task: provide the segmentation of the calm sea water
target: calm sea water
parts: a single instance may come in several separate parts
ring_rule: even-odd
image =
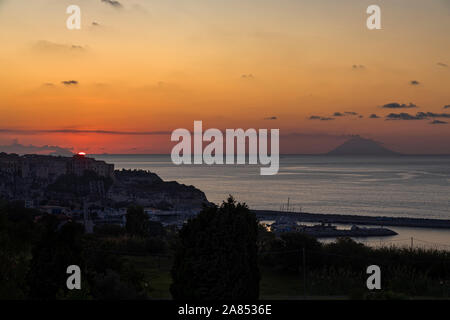
[[[251,208],[279,210],[282,206],[286,207],[288,199],[292,210],[316,213],[329,213],[380,216],[400,216],[426,218],[450,219],[450,157],[434,156],[372,157],[343,157],[283,155],[280,159],[280,169],[278,174],[273,176],[260,176],[259,166],[251,165],[190,165],[176,166],[172,164],[169,155],[98,155],[94,157],[115,164],[116,168],[137,169],[145,169],[156,173],[165,180],[174,180],[189,185],[193,185],[202,190],[210,201],[219,203],[231,194],[239,201],[247,203]],[[400,235],[390,240],[413,236],[450,245],[450,231],[427,231],[423,229],[416,230],[412,228],[397,228]]]

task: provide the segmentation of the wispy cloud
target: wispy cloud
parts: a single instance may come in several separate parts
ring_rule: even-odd
[[[359,114],[355,112],[345,111],[347,112],[336,112],[332,115],[336,117],[351,116],[356,116]]]
[[[284,133],[279,136],[284,137],[293,137],[314,138],[325,138],[344,139],[353,137],[356,135],[348,134],[340,134],[320,133],[299,132],[292,132],[288,133]]]
[[[61,83],[65,85],[66,86],[75,86],[79,84],[79,82],[75,80],[69,80],[67,81],[62,81]]]
[[[26,146],[21,144],[15,139],[11,144],[7,145],[1,145],[0,148],[1,152],[21,154],[31,154],[33,153],[62,155],[66,156],[70,156],[73,154],[70,148],[64,148],[57,146],[48,146],[50,145],[40,146],[28,145]]]
[[[447,64],[440,62],[438,62],[437,65],[443,67],[447,68],[449,66]]]
[[[438,120],[432,120],[434,121],[431,122],[429,123],[434,125],[435,124],[446,124],[449,122]]]
[[[419,116],[433,118],[450,118],[450,114],[446,113],[437,113],[429,112],[423,113],[425,112],[420,112],[416,114]]]
[[[417,108],[417,105],[413,104],[414,103],[404,104],[400,104],[396,102],[392,102],[394,103],[389,103],[382,106],[380,107],[382,108],[393,109],[410,108]]]
[[[123,6],[119,1],[111,0],[101,0],[101,2],[105,3],[112,6],[116,8],[122,8]]]
[[[376,119],[381,118],[379,116],[375,114],[372,114],[368,117],[372,119]]]
[[[324,117],[313,115],[309,117],[309,120],[315,120],[328,121],[335,120],[335,118],[329,117]]]
[[[352,69],[355,70],[364,70],[365,68],[365,66],[363,65],[358,65],[354,64],[353,66],[352,64]]]
[[[417,115],[412,115],[408,113],[390,113],[390,114],[386,116],[386,120],[422,120],[432,118],[450,118],[450,114],[446,113],[421,112],[419,112],[415,114]]]
[[[0,133],[5,133],[26,135],[45,134],[92,134],[127,135],[165,135],[172,133],[169,131],[127,131],[107,130],[85,129],[40,129],[36,130],[28,129],[4,128],[0,128]]]
[[[65,44],[57,43],[45,40],[40,40],[36,42],[35,42],[33,46],[33,50],[41,52],[56,53],[80,53],[85,52],[86,48],[80,45],[74,44]]]
[[[421,120],[425,119],[424,117],[415,115],[412,115],[408,113],[391,113],[386,116],[386,120]]]

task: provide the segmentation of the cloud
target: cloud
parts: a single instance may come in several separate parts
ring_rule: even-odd
[[[450,114],[446,113],[437,113],[429,112],[423,113],[425,112],[421,112],[417,113],[417,116],[421,116],[425,118],[450,118]]]
[[[381,118],[379,116],[375,114],[372,114],[368,117],[372,119],[376,119]]]
[[[390,113],[390,114],[386,116],[386,120],[422,120],[426,118],[418,116],[411,115],[407,113]]]
[[[47,53],[81,53],[85,51],[86,50],[84,46],[73,44],[64,44],[52,42],[45,40],[39,40],[33,45],[33,49],[40,52]]]
[[[355,116],[359,114],[355,112],[351,112],[345,111],[347,112],[335,112],[333,115],[333,116],[338,117],[351,116]]]
[[[429,123],[434,125],[435,124],[445,124],[449,123],[444,121],[438,120],[433,120],[433,121]]]
[[[42,146],[38,146],[30,145],[26,146],[21,144],[15,139],[10,145],[6,145],[0,146],[0,151],[8,153],[15,153],[20,155],[37,153],[46,154],[57,155],[70,156],[74,155],[70,148],[64,148],[57,146],[47,146],[49,145]]]
[[[277,116],[270,116],[272,117],[267,117],[263,119],[265,120],[277,120],[278,119]]]
[[[390,113],[390,114],[386,116],[386,120],[422,120],[432,118],[450,118],[450,114],[446,113],[441,113],[423,112],[419,112],[415,114],[417,115],[411,115],[407,113]]]
[[[324,117],[318,116],[313,115],[312,117],[311,115],[309,119],[312,120],[317,120],[326,121],[335,120],[335,118],[328,117]]]
[[[440,62],[438,62],[437,65],[443,67],[448,67],[448,65],[444,63]]]
[[[298,132],[291,132],[289,133],[284,133],[279,135],[282,137],[293,137],[314,138],[326,138],[341,139],[345,139],[354,137],[356,135],[348,134],[341,134],[319,133]]]
[[[411,82],[410,80],[410,85],[416,86],[420,84],[420,82],[416,80],[412,80]]]
[[[67,81],[62,81],[61,83],[65,85],[66,86],[74,86],[78,85],[78,81],[74,80],[69,80]]]
[[[450,105],[446,105],[442,108],[445,109],[446,109],[450,108]]]
[[[382,106],[380,107],[383,108],[392,109],[409,108],[417,108],[417,105],[413,104],[414,103],[409,103],[409,105],[404,104],[400,104],[395,102],[393,103],[389,103]]]
[[[111,0],[101,0],[101,2],[108,4],[116,8],[121,8],[123,7],[121,3],[119,1]]]
[[[134,4],[133,3],[132,8],[135,10],[145,14],[148,14],[149,12],[143,5],[139,4]]]
[[[173,132],[167,131],[127,131],[105,130],[101,130],[79,129],[46,129],[36,130],[24,129],[4,128],[0,128],[0,133],[9,134],[31,135],[40,134],[97,134],[120,135],[169,135]]]

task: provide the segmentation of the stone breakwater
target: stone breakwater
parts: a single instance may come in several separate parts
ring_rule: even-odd
[[[281,219],[285,220],[307,222],[313,222],[336,223],[345,224],[368,225],[391,226],[405,227],[428,228],[450,229],[450,220],[418,218],[400,217],[374,216],[347,215],[335,214],[325,214],[303,213],[287,212],[267,210],[252,210],[256,215],[259,220],[273,220],[277,221]]]

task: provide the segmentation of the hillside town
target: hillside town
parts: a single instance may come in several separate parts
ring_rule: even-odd
[[[197,213],[207,201],[205,194],[201,191],[192,186],[183,185],[176,182],[165,182],[157,175],[148,171],[138,170],[115,170],[114,165],[88,157],[82,152],[71,157],[36,155],[23,155],[0,153],[0,198],[10,201],[22,202],[25,207],[57,215],[62,220],[74,220],[84,223],[87,232],[92,232],[94,225],[109,223],[124,225],[127,208],[134,203],[143,207],[152,220],[161,220],[161,217],[172,218],[176,221],[184,221],[184,217]]]

